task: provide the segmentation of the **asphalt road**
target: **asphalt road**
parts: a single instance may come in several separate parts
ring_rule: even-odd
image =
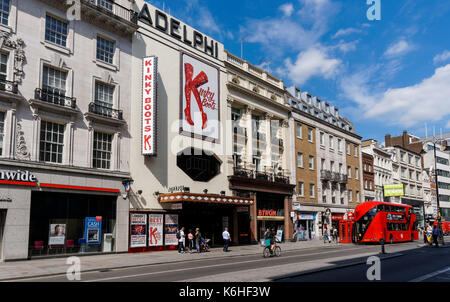
[[[374,262],[367,263],[327,271],[295,276],[276,280],[282,282],[450,282],[450,247],[443,248],[425,247],[400,252],[404,255],[398,257],[385,259],[380,262],[380,268],[378,277],[373,269],[369,275],[380,278],[379,279],[372,277],[370,281],[366,275],[370,267],[373,267]]]
[[[375,245],[346,245],[344,246],[330,246],[283,252],[281,256],[265,259],[261,255],[239,256],[225,256],[221,258],[188,261],[100,271],[81,273],[81,282],[170,282],[195,280],[196,281],[224,281],[220,279],[214,279],[214,276],[228,276],[228,281],[251,281],[252,273],[256,281],[262,273],[270,276],[267,281],[296,282],[314,281],[327,282],[367,281],[366,273],[369,266],[365,264],[353,266],[300,276],[296,276],[296,267],[305,267],[305,263],[320,264],[329,262],[333,265],[344,265],[358,261],[366,261],[367,255],[361,256],[361,254],[378,254],[381,246]],[[389,255],[396,254],[396,258],[381,260],[381,281],[408,281],[428,274],[432,274],[426,281],[439,279],[439,281],[448,281],[450,270],[443,271],[446,267],[450,267],[450,248],[435,249],[426,247],[418,248],[418,242],[389,245],[385,245]],[[31,278],[15,281],[50,282],[68,282],[66,275]],[[331,259],[352,255],[351,259],[332,261]],[[248,279],[241,279],[244,275]],[[436,275],[439,270],[443,272]]]

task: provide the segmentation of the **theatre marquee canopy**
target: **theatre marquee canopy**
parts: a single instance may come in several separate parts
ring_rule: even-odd
[[[191,202],[212,203],[233,205],[240,206],[247,205],[249,206],[254,204],[254,198],[247,198],[232,196],[226,196],[215,194],[201,194],[178,192],[180,193],[174,193],[160,194],[157,200],[161,203]]]

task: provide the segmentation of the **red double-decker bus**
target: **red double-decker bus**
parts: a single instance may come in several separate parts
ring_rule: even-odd
[[[354,212],[353,237],[353,242],[376,242],[380,243],[382,239],[391,243],[418,240],[418,234],[416,216],[413,212],[413,207],[408,205],[397,204],[373,201],[360,204],[356,207]]]

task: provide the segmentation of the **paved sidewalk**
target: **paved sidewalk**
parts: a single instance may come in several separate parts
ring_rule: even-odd
[[[225,256],[230,257],[261,254],[263,249],[260,245],[249,245],[245,246],[231,246],[228,253],[224,253],[221,248],[214,248],[206,253],[192,253],[180,254],[176,251],[163,251],[140,253],[130,253],[84,256],[80,256],[82,272],[97,270],[147,265],[166,263],[190,260],[197,260],[223,257]],[[22,261],[0,262],[0,280],[13,279],[48,275],[65,274],[69,266],[66,262],[68,258],[65,257],[61,258],[55,258],[28,260]],[[283,251],[297,250],[320,247],[343,246],[347,246],[344,244],[335,244],[337,243],[325,244],[317,239],[311,241],[291,242],[287,242],[279,244]]]

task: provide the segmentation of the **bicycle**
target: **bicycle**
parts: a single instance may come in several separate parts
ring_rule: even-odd
[[[272,250],[270,245],[268,246],[266,246],[263,251],[263,257],[266,258],[274,256],[279,257],[281,254],[281,249],[277,244],[274,249],[275,250]]]

